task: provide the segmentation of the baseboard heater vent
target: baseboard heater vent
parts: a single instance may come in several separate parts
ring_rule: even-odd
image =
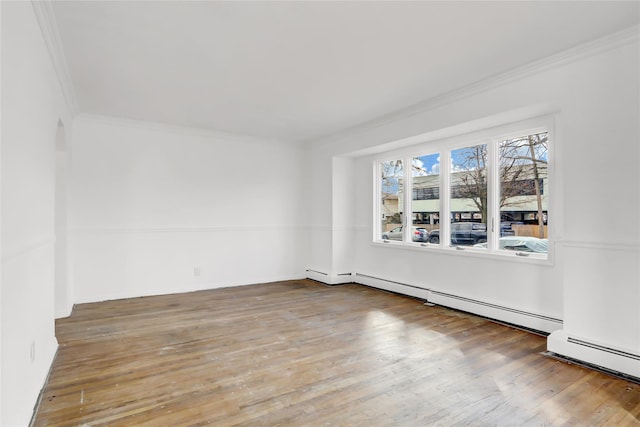
[[[312,280],[316,281],[328,286],[335,286],[353,283],[352,275],[353,274],[349,272],[345,273],[333,273],[333,274],[312,269],[306,269],[307,277]]]
[[[587,347],[619,356],[627,358],[634,360],[640,361],[640,355],[616,349],[608,347],[582,340],[574,338],[568,337],[567,342]]]
[[[412,296],[426,301],[428,298],[428,294],[429,290],[421,287],[400,282],[377,277],[360,273],[356,273],[355,276],[356,277],[355,281],[356,283],[404,295]]]
[[[431,293],[440,296],[468,303],[479,305],[490,308],[508,312],[541,320],[561,324],[564,322],[560,319],[551,317],[525,311],[495,304],[473,299],[459,296],[438,291],[432,290],[431,289]]]
[[[585,368],[594,370],[604,374],[640,385],[640,377],[630,375],[595,364],[590,363],[586,362],[570,357],[547,351],[547,352],[540,353],[545,356],[563,362],[577,365]]]

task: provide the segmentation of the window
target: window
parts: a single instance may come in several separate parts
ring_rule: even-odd
[[[402,204],[402,182],[404,174],[403,160],[392,160],[379,163],[380,191],[380,197],[381,233],[383,240],[403,240],[402,226],[397,226],[403,224]]]
[[[509,125],[502,128],[478,132],[472,135],[417,146],[389,158],[396,159],[376,162],[378,180],[377,189],[379,196],[374,207],[381,220],[374,233],[374,240],[405,245],[466,253],[526,257],[547,260],[548,248],[548,223],[550,219],[550,121],[542,119]],[[404,212],[409,213],[405,219]]]
[[[413,157],[412,159],[411,182],[412,196],[411,201],[412,223],[413,228],[411,232],[413,242],[428,242],[429,233],[438,227],[440,211],[440,202],[439,198],[440,188],[440,155],[437,153]]]
[[[548,131],[504,140],[499,143],[499,193],[500,227],[501,233],[498,249],[508,251],[531,252],[547,253],[547,240],[548,199],[545,191],[545,187],[548,181]]]
[[[486,143],[457,149],[451,151],[451,169],[450,173],[451,193],[450,211],[451,209],[450,246],[456,246],[480,245],[487,242],[486,224],[488,219],[488,191],[487,158],[488,152]],[[487,247],[479,246],[483,249]]]

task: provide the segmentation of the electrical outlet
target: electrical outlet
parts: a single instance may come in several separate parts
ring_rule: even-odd
[[[33,340],[30,345],[30,359],[32,363],[35,362],[36,355],[35,352],[35,340]]]
[[[195,277],[199,277],[201,272],[200,269],[200,267],[194,267],[194,275]]]

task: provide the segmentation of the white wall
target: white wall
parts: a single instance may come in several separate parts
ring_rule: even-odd
[[[2,115],[1,180],[2,224],[1,339],[1,426],[28,426],[39,391],[43,385],[57,347],[54,331],[55,306],[54,285],[54,250],[55,242],[54,213],[55,139],[58,120],[69,122],[69,116],[55,72],[30,2],[2,2]]]
[[[304,151],[288,144],[160,125],[90,116],[80,116],[74,123],[73,137],[69,221],[75,303],[154,294],[170,293],[303,277],[306,233],[303,229]],[[200,275],[193,274],[197,267]]]
[[[67,199],[66,195],[68,187],[68,172],[69,152],[66,146],[66,129],[60,121],[57,128],[56,137],[55,172],[55,204],[54,223],[56,239],[55,244],[55,258],[54,262],[55,276],[55,310],[56,318],[68,317],[70,315],[73,303],[73,296],[67,276],[68,255],[67,228]]]
[[[329,225],[327,235],[335,228],[344,226],[347,217],[357,233],[349,252],[355,254],[352,271],[487,302],[546,316],[563,319],[562,334],[635,354],[640,354],[640,322],[636,314],[640,309],[638,269],[634,262],[638,256],[639,230],[634,216],[639,207],[638,145],[639,131],[638,32],[635,28],[532,65],[427,102],[402,114],[314,143],[311,155],[321,167],[314,170],[314,182],[325,182],[325,175],[350,187],[352,204],[344,206],[341,221],[336,220],[336,205],[329,216],[319,203],[312,207],[325,216],[316,220]],[[556,119],[556,192],[559,197],[553,211],[552,243],[557,251],[552,265],[535,265],[461,256],[439,252],[420,252],[372,244],[372,203],[371,154],[399,147],[534,117],[551,113]],[[554,351],[634,375],[640,376],[639,363],[610,356],[596,359],[580,350],[554,347],[555,334],[549,341]],[[336,250],[334,242],[327,236],[311,252],[309,267],[327,262],[313,254]],[[356,174],[348,174],[326,161],[327,157],[352,157]],[[319,191],[317,200],[344,200],[344,194],[332,194],[332,187],[325,184]],[[416,135],[424,135],[415,141],[409,138]]]

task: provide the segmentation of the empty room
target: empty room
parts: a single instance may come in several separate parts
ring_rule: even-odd
[[[365,426],[640,425],[640,133],[640,1],[88,1],[1,1],[1,149],[0,426]]]

